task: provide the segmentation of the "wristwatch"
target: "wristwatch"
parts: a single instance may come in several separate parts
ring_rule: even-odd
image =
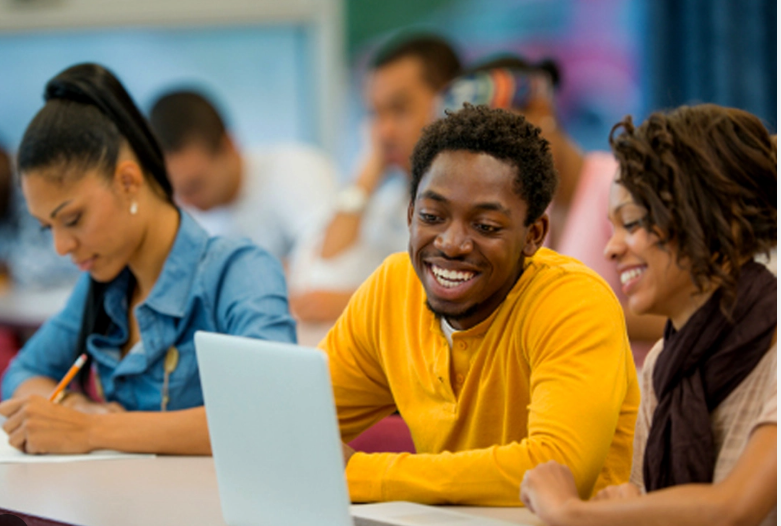
[[[350,185],[340,190],[336,197],[336,208],[339,213],[358,214],[364,210],[368,202],[369,196],[366,190],[360,186],[356,185]]]

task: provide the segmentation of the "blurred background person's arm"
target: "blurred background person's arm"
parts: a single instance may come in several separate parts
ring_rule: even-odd
[[[343,310],[356,287],[390,254],[407,249],[406,209],[409,198],[407,184],[410,174],[410,157],[424,127],[435,118],[439,91],[461,71],[461,61],[451,45],[440,37],[428,34],[414,34],[392,39],[376,53],[371,62],[364,88],[366,104],[369,109],[369,146],[355,180],[337,193],[333,215],[310,259],[310,266],[301,271],[320,277],[303,276],[302,280],[311,282],[292,294],[291,310],[302,321],[334,321]]]

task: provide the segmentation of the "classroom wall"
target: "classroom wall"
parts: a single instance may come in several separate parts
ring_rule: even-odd
[[[185,86],[201,88],[212,95],[223,109],[241,143],[248,145],[301,141],[333,149],[335,121],[341,113],[340,85],[343,73],[341,0],[292,0],[282,3],[271,0],[242,1],[172,0],[122,2],[114,0],[72,0],[68,2],[33,1],[0,3],[0,106],[0,141],[15,148],[27,123],[41,105],[45,81],[71,64],[96,60],[114,70],[144,110],[162,90]]]
[[[341,166],[343,179],[350,179],[365,141],[360,128],[366,116],[361,85],[369,55],[387,38],[399,30],[424,29],[442,33],[456,43],[468,61],[499,51],[513,51],[535,59],[551,56],[561,62],[563,82],[557,101],[562,124],[585,150],[606,149],[610,126],[628,113],[642,120],[653,109],[685,103],[709,101],[743,107],[760,115],[775,130],[776,114],[776,28],[774,23],[759,24],[758,20],[775,20],[776,4],[770,0],[745,0],[741,5],[738,25],[732,3],[667,0],[295,0],[67,0],[0,0],[0,141],[15,147],[25,126],[40,104],[44,81],[73,62],[96,59],[116,69],[144,110],[162,89],[184,85],[201,87],[218,99],[242,144],[249,146],[296,140],[320,145],[333,154]],[[669,56],[686,58],[674,63]]]
[[[259,143],[300,140],[315,142],[315,116],[305,110],[310,104],[311,75],[304,66],[308,58],[304,32],[294,25],[265,28],[248,27],[211,29],[128,29],[90,30],[73,33],[60,31],[0,37],[0,62],[5,75],[14,82],[0,82],[0,101],[14,101],[0,108],[0,134],[6,143],[18,145],[25,125],[42,104],[43,87],[48,79],[71,64],[88,61],[103,64],[116,73],[145,111],[162,91],[175,87],[190,86],[210,93],[221,107],[238,135]]]

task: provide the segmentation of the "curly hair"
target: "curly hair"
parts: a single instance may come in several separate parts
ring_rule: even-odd
[[[541,137],[539,128],[528,122],[523,116],[500,109],[491,109],[486,106],[475,106],[465,103],[463,108],[456,112],[446,111],[446,116],[425,127],[412,155],[411,200],[414,201],[420,181],[429,169],[434,159],[440,152],[464,150],[476,153],[484,153],[515,167],[517,171],[514,187],[515,192],[529,205],[525,225],[533,223],[544,213],[551,201],[558,183],[558,176],[554,168],[548,141]]]
[[[673,240],[677,249],[677,263],[688,262],[693,283],[702,292],[710,282],[723,287],[722,310],[728,314],[735,302],[738,273],[742,264],[757,253],[767,252],[776,245],[777,171],[774,149],[768,132],[758,118],[744,111],[710,104],[689,107],[683,106],[668,113],[655,112],[637,128],[629,116],[614,126],[610,135],[610,143],[621,167],[617,183],[626,188],[636,202],[649,212],[643,226],[660,236],[660,247]]]

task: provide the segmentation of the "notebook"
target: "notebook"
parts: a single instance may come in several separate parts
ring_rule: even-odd
[[[58,463],[82,461],[107,460],[117,459],[140,458],[154,458],[155,454],[143,454],[127,453],[110,450],[97,450],[87,454],[27,454],[20,451],[11,446],[8,442],[9,438],[6,432],[0,428],[0,464],[7,463]],[[0,416],[0,426],[5,422],[5,418]]]
[[[344,471],[343,457],[326,354],[319,350],[295,345],[198,331],[194,337],[223,516],[229,526],[277,525],[318,526],[430,525],[445,526],[497,526],[511,523],[469,515],[447,509],[404,502],[397,502],[350,506]]]

